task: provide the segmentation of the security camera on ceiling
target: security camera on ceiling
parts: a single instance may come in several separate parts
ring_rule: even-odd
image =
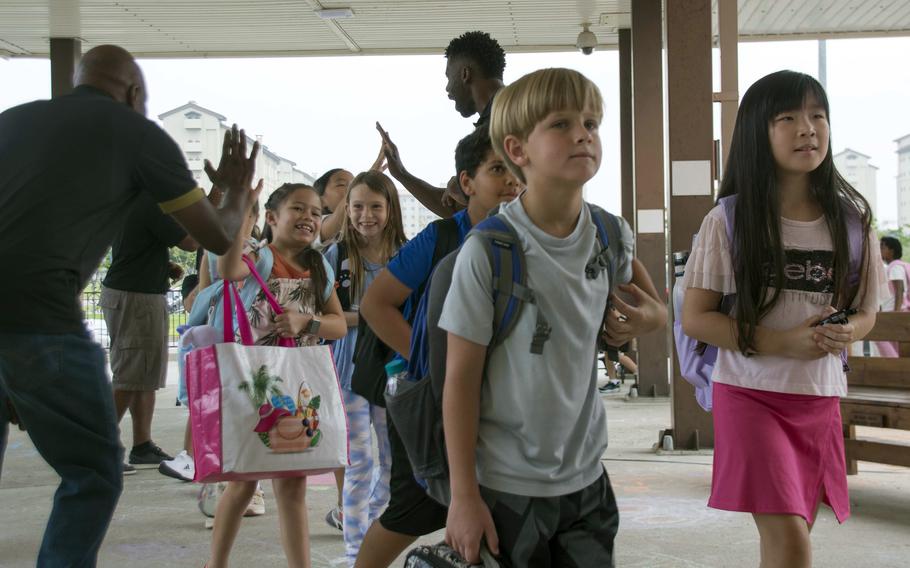
[[[583,31],[579,33],[576,43],[576,46],[583,54],[588,55],[592,54],[598,43],[598,41],[594,33],[589,30],[590,23],[583,24]]]

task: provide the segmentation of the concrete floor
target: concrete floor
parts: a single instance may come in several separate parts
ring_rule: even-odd
[[[603,396],[609,422],[610,446],[603,459],[611,478],[622,515],[617,545],[618,567],[742,567],[758,565],[757,533],[749,515],[711,510],[705,506],[710,484],[712,455],[658,455],[651,449],[660,430],[670,425],[669,401],[644,399],[628,403],[622,393]],[[160,567],[201,567],[207,558],[210,536],[196,505],[197,486],[164,477],[155,470],[143,470],[125,479],[125,488],[99,559],[99,566]],[[860,463],[860,474],[849,479],[853,517],[843,526],[838,526],[830,510],[823,507],[813,534],[816,567],[904,567],[910,565],[910,469]],[[24,433],[12,431],[0,485],[0,568],[33,566],[58,478],[43,462]],[[232,556],[233,567],[279,567],[285,565],[278,535],[277,517],[269,484],[265,484],[267,515],[245,520]],[[337,499],[332,477],[324,476],[311,480],[309,498],[313,567],[344,566],[341,533],[325,525],[323,517]],[[153,430],[157,443],[175,454],[181,445],[186,409],[174,406],[176,388],[172,385],[160,392]],[[433,543],[442,539],[441,531],[422,540]],[[124,439],[129,442],[129,418],[123,423]]]

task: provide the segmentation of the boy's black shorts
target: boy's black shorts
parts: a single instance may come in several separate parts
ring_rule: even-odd
[[[390,416],[387,420],[392,460],[390,479],[390,500],[388,506],[378,520],[385,529],[402,534],[419,537],[429,534],[445,527],[447,518],[447,508],[432,499],[415,479],[406,451]]]
[[[497,532],[500,554],[499,561],[502,568],[523,567],[546,568],[554,567],[609,568],[614,566],[614,543],[619,523],[618,509],[608,476],[605,471],[597,481],[574,493],[558,497],[533,497],[514,495],[481,487],[481,495],[488,506]]]

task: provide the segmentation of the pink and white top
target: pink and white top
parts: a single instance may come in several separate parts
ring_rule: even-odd
[[[781,218],[781,234],[786,257],[784,276],[786,280],[776,305],[759,323],[764,327],[780,330],[791,329],[813,315],[819,315],[831,302],[833,294],[833,246],[825,217],[806,222]],[[810,361],[767,355],[744,356],[738,351],[719,349],[712,377],[715,382],[759,390],[821,396],[845,396],[847,391],[846,379],[840,358],[833,355]],[[683,287],[705,289],[728,294],[736,293],[734,273],[722,206],[715,206],[705,218],[685,268]],[[880,301],[888,292],[877,236],[870,232],[864,266],[865,274],[853,305],[872,312],[877,312]]]

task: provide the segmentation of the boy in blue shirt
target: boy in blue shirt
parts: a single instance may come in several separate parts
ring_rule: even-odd
[[[613,543],[618,527],[618,510],[601,458],[607,446],[605,411],[596,389],[596,338],[604,332],[610,344],[620,345],[632,337],[664,327],[667,312],[643,266],[632,257],[633,236],[627,222],[620,220],[624,248],[614,273],[620,289],[633,297],[632,306],[615,297],[604,331],[601,326],[610,288],[606,271],[588,278],[585,269],[597,247],[595,225],[582,197],[583,185],[597,173],[601,159],[600,126],[603,104],[598,88],[579,72],[563,69],[546,69],[532,73],[500,91],[493,103],[490,134],[495,148],[528,190],[518,199],[502,207],[501,213],[515,228],[527,262],[527,284],[537,300],[521,311],[515,326],[503,343],[488,352],[493,320],[493,282],[490,262],[480,239],[468,239],[460,250],[439,326],[449,332],[443,411],[452,496],[447,522],[446,541],[469,562],[478,562],[481,538],[506,566],[554,566],[613,567]],[[541,354],[529,352],[539,309],[553,327]]]
[[[451,244],[451,251],[461,245],[472,227],[487,217],[488,212],[503,203],[511,202],[518,194],[520,185],[503,160],[493,151],[487,129],[478,129],[459,142],[455,153],[456,169],[463,192],[468,196],[468,207],[454,215],[452,219],[432,224],[403,246],[367,290],[361,303],[360,312],[377,336],[404,359],[409,357],[411,333],[411,317],[420,300],[417,292],[423,288],[432,273],[435,248],[445,223],[453,223],[457,229],[457,236]],[[429,534],[445,526],[446,508],[432,500],[416,481],[406,452],[390,415],[388,422],[392,458],[389,505],[381,517],[371,526],[364,539],[355,567],[388,567],[417,537]]]

